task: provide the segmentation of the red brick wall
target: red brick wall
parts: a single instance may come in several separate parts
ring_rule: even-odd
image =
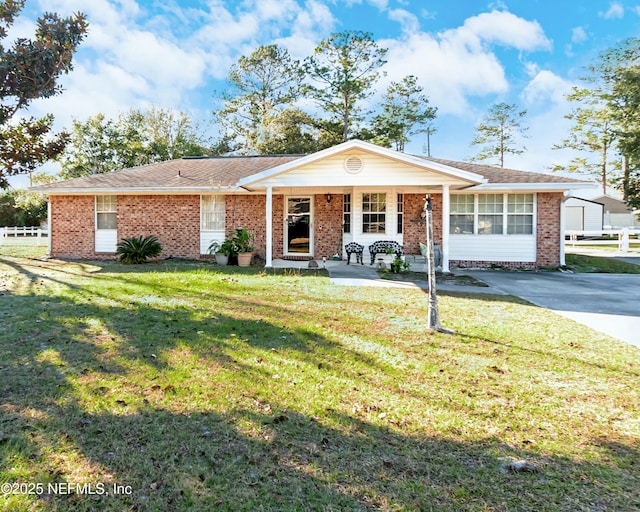
[[[315,196],[314,207],[314,255],[315,259],[330,258],[334,253],[342,254],[342,247],[343,198],[343,194],[331,194],[331,202],[327,203],[326,197],[323,193]]]
[[[95,237],[94,233],[95,227],[95,196],[61,196],[51,195],[50,199],[51,211],[51,255],[55,257],[80,258],[95,258]]]
[[[200,257],[200,195],[194,195],[158,195],[136,196],[117,196],[117,203],[118,215],[117,226],[119,239],[142,235],[145,236],[154,235],[158,237],[163,249],[160,258],[179,257],[196,259]]]
[[[420,254],[419,242],[426,243],[426,226],[425,221],[420,218],[424,208],[425,198],[424,194],[404,194],[403,245],[405,254]],[[431,194],[433,208],[432,213],[433,222],[434,240],[442,247],[442,194]]]
[[[537,258],[536,265],[539,267],[556,267],[560,265],[560,245],[561,241],[560,236],[560,221],[563,193],[537,193],[537,209],[538,213],[537,224]]]
[[[226,215],[226,230],[227,234],[235,229],[244,227],[253,233],[255,237],[254,245],[257,247],[255,253],[263,258],[265,257],[266,245],[266,225],[265,221],[266,205],[266,196],[262,195],[229,195],[225,197]],[[274,196],[274,204],[276,203]]]

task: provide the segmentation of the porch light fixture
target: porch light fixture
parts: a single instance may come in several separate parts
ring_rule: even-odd
[[[325,197],[326,197],[326,202],[329,203],[331,202],[332,197],[330,193],[327,193]]]

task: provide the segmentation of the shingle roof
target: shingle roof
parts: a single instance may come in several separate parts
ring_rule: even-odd
[[[494,167],[495,166],[484,165],[440,159],[431,157],[420,157],[426,160],[440,163],[447,166],[481,175],[488,180],[488,183],[584,183],[583,181],[552,174],[547,174]]]
[[[220,188],[237,188],[239,180],[274,168],[304,157],[306,155],[273,155],[269,156],[246,156],[187,158],[145,165],[121,170],[116,172],[95,175],[33,187],[32,191],[39,192],[76,193],[117,190],[135,192],[153,191],[157,192],[198,191]],[[456,169],[480,175],[487,179],[489,184],[557,184],[586,183],[581,181],[556,175],[522,171],[421,156],[413,156],[421,160],[430,161]]]
[[[109,173],[99,174],[52,183],[33,188],[33,190],[45,192],[50,188],[58,191],[88,189],[168,189],[227,187],[234,187],[239,179],[286,163],[301,157],[301,155],[279,155],[274,156],[211,157],[197,158],[185,158],[140,166]]]

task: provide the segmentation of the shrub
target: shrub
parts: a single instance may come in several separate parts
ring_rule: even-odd
[[[117,245],[116,254],[120,262],[127,264],[132,264],[145,263],[148,258],[153,258],[159,256],[162,250],[162,247],[157,237],[152,235],[145,237],[141,236],[122,239]]]

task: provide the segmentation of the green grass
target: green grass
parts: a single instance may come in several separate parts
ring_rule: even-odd
[[[0,510],[92,511],[96,510],[365,511],[628,511],[640,509],[640,351],[515,298],[488,295],[442,295],[439,301],[442,323],[456,334],[426,332],[427,294],[417,289],[350,288],[332,285],[324,272],[269,272],[184,262],[125,266],[114,263],[41,261],[2,256],[0,262],[0,483],[24,484],[23,491],[42,483],[45,493],[0,495]],[[49,483],[93,486],[93,492],[110,491],[110,495],[46,492]],[[508,462],[519,458],[535,463],[536,473],[508,472]],[[111,492],[113,484],[121,485],[119,495]]]
[[[566,254],[566,266],[575,272],[588,273],[605,273],[636,274],[640,273],[640,265],[617,260],[612,258],[575,254]]]

